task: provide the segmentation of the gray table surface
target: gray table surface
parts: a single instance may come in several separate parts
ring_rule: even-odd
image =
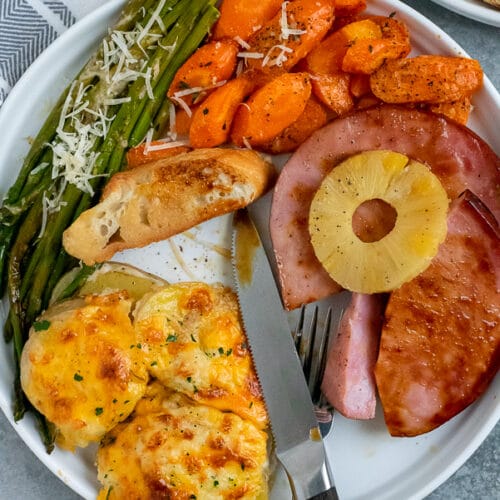
[[[24,444],[0,411],[0,499],[46,500],[53,499],[76,500],[81,498],[71,491],[42,464]],[[500,423],[494,429],[475,453],[454,475],[427,497],[430,500],[500,499]],[[473,21],[449,11],[427,0],[409,0],[405,2],[423,14],[450,35],[473,57],[480,61],[486,73],[492,81],[496,89],[500,89],[500,29]],[[494,115],[491,119],[496,121],[498,130],[500,131],[499,117]]]

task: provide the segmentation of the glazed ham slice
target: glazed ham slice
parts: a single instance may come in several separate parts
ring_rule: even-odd
[[[342,316],[337,335],[333,341],[328,356],[322,387],[323,393],[334,408],[347,418],[358,419],[369,419],[374,418],[376,405],[376,390],[374,374],[374,369],[377,356],[384,309],[386,301],[386,296],[381,294],[370,295],[366,294],[353,293],[350,304]]]
[[[340,291],[340,286],[333,281],[318,261],[309,240],[308,217],[311,200],[326,174],[336,165],[347,157],[366,150],[387,149],[400,152],[428,165],[439,178],[451,199],[455,198],[466,189],[470,189],[486,204],[496,217],[500,220],[500,160],[485,142],[469,129],[437,115],[390,105],[380,105],[336,120],[318,131],[300,146],[284,166],[274,191],[271,211],[270,230],[277,263],[283,301],[288,310]]]
[[[451,207],[448,219],[448,235],[429,267],[420,275],[391,294],[386,311],[375,375],[387,426],[392,436],[413,436],[428,432],[451,418],[477,399],[485,390],[500,367],[500,233],[498,223],[477,197],[466,191]]]

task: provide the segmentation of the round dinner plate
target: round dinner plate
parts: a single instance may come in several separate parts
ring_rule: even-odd
[[[415,438],[391,438],[385,426],[380,405],[373,421],[352,421],[337,415],[333,431],[326,440],[327,451],[332,464],[340,497],[346,500],[421,499],[444,481],[475,451],[500,418],[500,377],[496,377],[485,394],[466,410],[436,430]],[[0,196],[4,195],[14,180],[29,146],[28,139],[36,134],[58,96],[82,66],[114,20],[123,4],[123,0],[112,0],[76,24],[52,44],[27,71],[9,95],[0,112]],[[219,281],[231,286],[232,282],[228,251],[230,244],[230,218],[226,216],[212,220],[167,241],[151,245],[143,249],[123,252],[114,259],[130,263],[161,276],[172,282],[184,280]],[[70,487],[84,498],[95,498],[98,488],[94,463],[95,446],[72,454],[58,449],[47,455],[29,414],[17,424],[12,422],[12,392],[14,373],[11,346],[0,342],[0,406],[21,437],[41,461]],[[368,12],[382,16],[394,13],[409,26],[415,53],[432,53],[450,55],[466,55],[454,41],[422,15],[396,0],[372,0]],[[500,136],[489,118],[500,113],[500,96],[486,77],[484,87],[473,98],[474,109],[468,125],[487,141],[496,151],[500,151]],[[282,477],[273,484],[271,498],[278,500],[291,498]],[[3,299],[0,310],[0,320],[4,323],[8,310],[7,301]]]
[[[481,0],[431,0],[435,3],[464,16],[474,20],[498,27],[500,27],[500,9],[486,3]]]

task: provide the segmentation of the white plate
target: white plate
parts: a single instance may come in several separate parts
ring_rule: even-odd
[[[500,418],[500,377],[496,377],[489,389],[478,402],[437,430],[417,438],[391,438],[384,425],[380,407],[375,420],[368,422],[356,422],[337,416],[334,431],[327,440],[327,449],[333,464],[339,493],[345,500],[422,498],[444,481],[475,451]],[[113,0],[71,28],[40,56],[15,87],[4,104],[0,114],[0,197],[15,179],[20,164],[28,149],[28,137],[35,135],[56,98],[83,64],[117,14],[124,0]],[[197,241],[188,236],[178,236],[167,242],[152,245],[142,250],[125,252],[116,259],[132,263],[173,281],[193,279],[231,283],[227,257],[222,249],[229,247],[229,223],[227,217],[220,217],[191,231]],[[93,448],[73,454],[57,450],[50,456],[46,454],[29,415],[13,427],[41,461],[84,498],[94,498],[98,487],[94,463]],[[461,48],[429,21],[409,7],[395,0],[372,1],[370,12],[386,16],[395,11],[410,27],[415,52],[438,53],[450,55],[465,55]],[[487,78],[484,87],[474,98],[475,107],[469,125],[498,152],[500,148],[500,135],[492,127],[488,128],[488,119],[500,113],[500,97]],[[13,367],[11,349],[0,341],[0,406],[11,422]],[[289,498],[281,483],[274,487],[273,498]],[[0,311],[0,320],[5,320],[7,309],[5,300]]]
[[[486,3],[480,0],[431,0],[435,3],[464,16],[493,26],[500,27],[500,9]]]

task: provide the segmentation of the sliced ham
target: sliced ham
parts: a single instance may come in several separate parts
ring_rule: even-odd
[[[270,230],[277,263],[283,301],[287,309],[293,309],[305,303],[320,299],[337,292],[341,289],[330,277],[318,261],[309,240],[308,217],[311,200],[326,174],[336,165],[348,156],[367,150],[386,149],[397,151],[428,165],[441,181],[451,199],[455,198],[466,189],[471,190],[486,204],[496,217],[500,220],[500,159],[485,142],[469,129],[437,115],[390,105],[380,105],[336,120],[315,133],[292,155],[284,167],[274,190],[270,222]]]
[[[485,390],[499,369],[500,363],[500,234],[498,223],[481,202],[471,192],[467,192],[453,203],[448,218],[448,235],[431,264],[423,273],[391,294],[387,307],[375,372],[377,386],[387,426],[393,436],[415,436],[432,430],[451,418],[477,399]]]
[[[376,405],[376,390],[374,374],[374,369],[377,356],[384,309],[387,296],[379,294],[370,295],[366,294],[353,293],[351,301],[342,317],[337,335],[333,342],[329,352],[322,385],[322,391],[332,406],[347,418],[358,419],[369,419],[374,418]]]

